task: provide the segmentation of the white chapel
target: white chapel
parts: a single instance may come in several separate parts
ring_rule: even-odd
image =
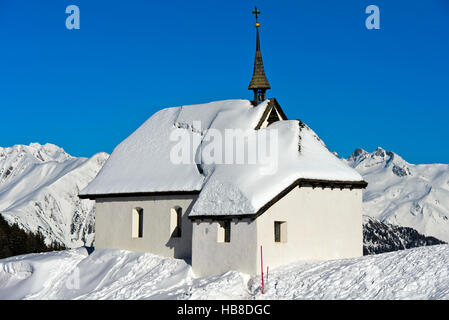
[[[312,129],[299,120],[288,120],[277,99],[265,97],[266,91],[271,88],[264,71],[260,47],[259,31],[260,25],[256,20],[256,51],[253,75],[248,88],[254,92],[254,100],[230,100],[162,109],[154,114],[133,133],[116,147],[97,177],[79,194],[79,198],[96,200],[95,247],[120,249],[144,252],[191,261],[194,273],[199,276],[220,274],[230,270],[237,270],[251,275],[260,273],[262,248],[263,263],[271,268],[299,260],[327,260],[361,256],[363,252],[362,229],[362,191],[368,185],[359,174],[331,153]]]

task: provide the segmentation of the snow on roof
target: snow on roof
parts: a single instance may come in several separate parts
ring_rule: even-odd
[[[354,182],[363,181],[362,176],[344,163],[328,150],[324,144],[310,128],[296,120],[275,122],[265,129],[258,130],[256,134],[259,135],[272,131],[278,132],[278,148],[277,157],[272,159],[263,164],[221,165],[216,165],[213,172],[203,187],[201,192],[191,211],[190,216],[227,215],[237,215],[254,214],[266,204],[299,179],[305,179],[335,181],[349,181]]]
[[[187,164],[173,164],[170,160],[170,152],[176,145],[178,141],[170,141],[170,134],[178,128],[186,128],[193,139],[200,139],[209,128],[239,128],[243,129],[254,128],[266,107],[267,101],[254,108],[248,100],[227,100],[203,104],[168,108],[159,111],[152,116],[132,134],[115,148],[107,162],[97,176],[86,188],[81,191],[79,195],[100,195],[130,193],[191,191],[200,191],[203,185],[205,177],[194,162]],[[198,147],[194,147],[192,154],[197,152]]]
[[[299,121],[278,121],[264,129],[254,130],[268,105],[268,99],[254,108],[248,100],[227,100],[203,104],[164,109],[155,114],[115,149],[99,174],[79,195],[101,195],[131,193],[201,191],[192,209],[190,216],[253,214],[293,183],[299,179],[315,179],[333,181],[363,181],[362,177],[328,150],[324,144],[311,129]],[[227,164],[220,162],[212,163],[206,161],[207,146],[216,139],[214,134],[220,132],[224,138],[226,129],[238,129],[245,133],[244,143],[247,148],[257,145],[255,152],[248,151],[244,163],[238,164],[235,157],[233,163]],[[170,134],[182,127],[196,143],[192,143],[192,162],[185,164],[176,164],[171,161],[170,155],[178,142],[170,140]],[[223,155],[235,151],[237,147],[223,143]],[[265,154],[259,149],[258,141],[269,141]],[[260,152],[265,155],[252,162],[248,160],[250,155]]]

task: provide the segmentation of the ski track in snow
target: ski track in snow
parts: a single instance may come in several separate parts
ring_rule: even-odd
[[[150,254],[108,249],[97,250],[89,256],[83,248],[48,253],[24,255],[0,260],[0,299],[210,299],[449,299],[449,245],[436,245],[383,254],[366,256],[357,258],[317,262],[300,262],[270,270],[265,289],[265,295],[261,294],[260,276],[251,276],[234,271],[216,276],[196,278],[189,264],[182,260],[161,257]],[[74,281],[78,277],[79,284]]]

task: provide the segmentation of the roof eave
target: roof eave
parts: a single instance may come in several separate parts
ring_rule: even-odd
[[[301,178],[298,179],[259,209],[256,213],[247,214],[217,215],[203,215],[189,216],[188,218],[193,221],[196,220],[205,220],[207,219],[218,220],[241,219],[246,218],[255,219],[261,215],[265,212],[272,206],[286,195],[297,186],[301,186],[303,184],[312,186],[312,188],[320,187],[324,188],[328,187],[332,189],[336,188],[345,189],[343,188],[356,189],[365,189],[368,184],[365,180],[357,181],[344,181],[334,180],[312,179],[307,179]]]
[[[77,196],[81,199],[95,200],[101,198],[103,199],[108,198],[120,198],[139,197],[156,196],[179,195],[197,195],[201,192],[197,190],[190,191],[168,191],[146,192],[139,192],[119,193],[97,194],[80,194]]]

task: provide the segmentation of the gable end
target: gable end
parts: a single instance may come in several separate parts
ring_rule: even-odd
[[[281,120],[288,120],[286,116],[281,107],[275,98],[271,98],[263,114],[255,128],[255,130],[258,130],[262,128],[263,125],[267,120],[268,124],[267,126],[274,122]]]

